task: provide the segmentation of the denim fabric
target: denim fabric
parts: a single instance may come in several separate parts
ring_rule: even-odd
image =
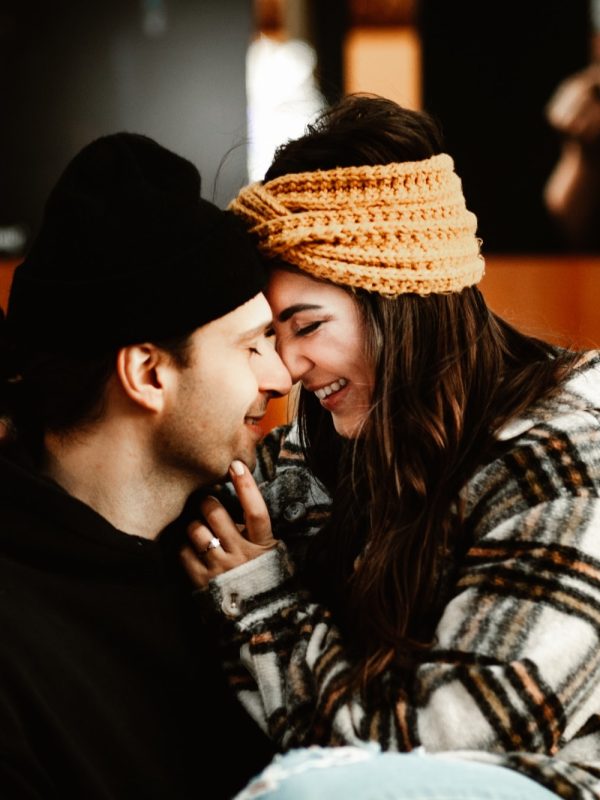
[[[335,748],[314,747],[292,750],[285,754],[276,756],[269,766],[246,787],[234,800],[254,800],[259,797],[271,800],[389,800],[556,800],[557,795],[522,774],[504,767],[453,758],[452,753],[426,754],[421,748],[409,754],[382,752],[377,744],[367,744],[359,747],[352,746]]]

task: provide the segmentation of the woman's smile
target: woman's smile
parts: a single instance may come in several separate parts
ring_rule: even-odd
[[[278,352],[292,376],[293,382],[301,382],[305,390],[314,393],[324,409],[331,413],[335,430],[348,439],[357,436],[370,409],[373,386],[373,371],[365,353],[364,323],[358,306],[352,294],[339,286],[314,279],[302,273],[284,269],[275,269],[272,274],[266,294],[273,312]]]

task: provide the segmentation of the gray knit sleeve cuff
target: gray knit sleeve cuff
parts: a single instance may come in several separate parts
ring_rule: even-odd
[[[214,607],[221,613],[234,622],[239,630],[247,630],[254,623],[282,609],[282,599],[288,595],[284,587],[293,574],[293,566],[284,542],[279,542],[275,548],[258,557],[212,579],[209,584],[209,590]]]

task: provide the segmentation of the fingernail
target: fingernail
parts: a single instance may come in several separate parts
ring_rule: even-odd
[[[244,466],[242,462],[238,460],[233,460],[230,466],[231,469],[234,474],[240,476],[244,474]]]

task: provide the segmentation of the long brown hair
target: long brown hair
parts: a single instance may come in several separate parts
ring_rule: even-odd
[[[302,440],[308,464],[333,494],[332,519],[312,551],[328,579],[321,582],[322,596],[331,600],[357,658],[356,678],[366,683],[390,664],[408,666],[417,652],[429,646],[444,602],[442,580],[449,554],[466,545],[459,491],[478,466],[494,458],[497,428],[556,388],[569,374],[579,356],[523,334],[490,311],[480,291],[473,286],[458,293],[421,296],[406,294],[392,299],[358,290],[353,292],[365,322],[367,351],[376,369],[371,411],[359,436],[351,442],[342,440],[335,432],[331,418],[312,393],[301,391],[298,413]],[[442,135],[434,119],[424,113],[404,109],[383,98],[351,95],[323,114],[303,137],[279,148],[265,178],[316,169],[423,159],[442,151]]]

